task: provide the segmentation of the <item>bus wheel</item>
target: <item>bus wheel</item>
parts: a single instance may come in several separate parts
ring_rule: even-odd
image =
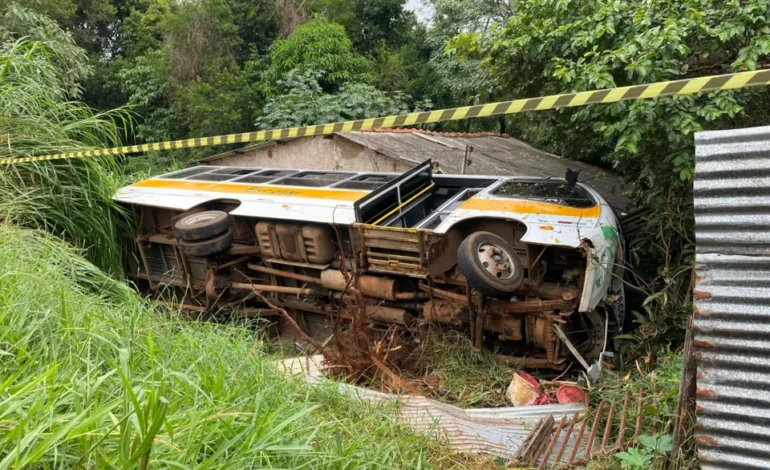
[[[471,286],[485,295],[500,299],[509,299],[521,287],[523,280],[523,269],[520,261],[510,245],[504,240],[498,236],[488,232],[475,232],[466,238],[460,245],[458,252],[458,264],[461,271]]]
[[[228,249],[233,243],[233,235],[231,229],[228,229],[222,234],[209,239],[193,241],[179,240],[179,246],[183,254],[187,256],[203,257],[221,252]]]
[[[174,229],[175,235],[177,239],[191,242],[211,238],[224,233],[227,229],[229,224],[229,217],[226,212],[215,210],[211,210],[193,214],[183,218],[176,223]]]

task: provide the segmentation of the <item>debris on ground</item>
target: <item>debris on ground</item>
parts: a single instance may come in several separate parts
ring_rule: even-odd
[[[340,393],[368,403],[399,403],[399,410],[395,418],[417,433],[427,434],[435,438],[444,440],[457,452],[475,454],[487,454],[508,460],[515,454],[543,417],[564,420],[584,412],[584,406],[579,403],[532,406],[466,409],[421,396],[391,394],[343,382],[335,382]],[[322,355],[307,357],[293,357],[277,362],[277,367],[285,373],[301,377],[309,383],[315,385],[330,382],[326,375],[324,359]],[[577,450],[577,458],[583,458],[583,450]],[[568,443],[567,447],[572,449],[575,445]]]
[[[537,401],[541,394],[540,386],[536,379],[530,375],[520,371],[515,372],[512,380],[506,391],[506,396],[509,402],[514,406],[522,406],[533,405]]]
[[[539,381],[532,376],[521,371],[516,371],[506,392],[506,396],[509,402],[514,406],[541,405],[555,403],[563,404],[576,403],[580,403],[587,406],[589,401],[589,397],[583,388],[572,382],[554,381]]]
[[[638,444],[640,437],[659,432],[658,423],[653,419],[645,418],[650,412],[647,408],[658,406],[663,398],[656,391],[649,395],[642,389],[635,393],[627,391],[620,395],[610,394],[594,408],[588,408],[588,392],[572,382],[560,380],[538,380],[526,373],[516,372],[511,384],[522,384],[523,389],[538,392],[532,404],[492,408],[465,408],[414,394],[394,394],[345,382],[334,381],[339,392],[354,399],[370,403],[397,403],[399,407],[395,418],[414,431],[444,440],[458,453],[486,454],[507,460],[508,465],[542,469],[556,467],[567,468],[585,465],[589,460],[608,457]],[[299,376],[312,385],[329,383],[328,366],[322,355],[307,357],[296,357],[278,361],[278,366],[284,373]]]

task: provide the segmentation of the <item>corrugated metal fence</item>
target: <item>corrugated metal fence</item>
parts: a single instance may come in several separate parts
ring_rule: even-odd
[[[695,316],[693,328],[697,367],[697,429],[698,457],[703,469],[770,469],[770,126],[749,129],[703,132],[696,135],[696,164],[694,192],[697,252],[696,259]]]

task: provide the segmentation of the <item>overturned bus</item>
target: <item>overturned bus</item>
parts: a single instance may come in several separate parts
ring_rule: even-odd
[[[137,253],[129,262],[129,276],[150,293],[172,295],[181,307],[214,317],[270,315],[271,311],[253,292],[257,291],[288,312],[314,336],[329,335],[329,317],[340,311],[334,307],[347,287],[353,285],[367,300],[366,312],[375,328],[398,324],[417,333],[420,325],[432,324],[463,331],[477,346],[486,347],[527,367],[562,369],[566,362],[577,359],[585,367],[601,359],[609,340],[623,327],[624,303],[622,279],[623,243],[617,219],[611,207],[597,192],[571,179],[434,174],[430,160],[403,174],[200,166],[144,180],[119,190],[114,199],[131,208],[137,227]]]

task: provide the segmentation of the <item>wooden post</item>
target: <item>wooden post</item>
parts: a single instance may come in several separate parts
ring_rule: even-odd
[[[692,324],[692,316],[687,320],[685,340],[683,351],[683,357],[682,374],[679,391],[676,417],[674,427],[673,448],[675,454],[681,447],[685,437],[685,431],[689,425],[695,414],[696,374],[697,367],[692,345],[693,341]]]

